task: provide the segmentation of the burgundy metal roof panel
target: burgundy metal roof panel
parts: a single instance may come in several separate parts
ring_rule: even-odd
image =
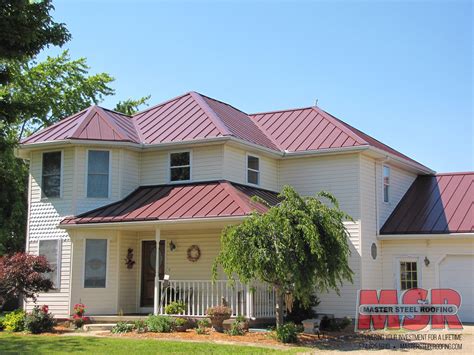
[[[22,143],[34,143],[70,139],[97,140],[139,142],[139,137],[134,125],[131,117],[112,111],[104,109],[98,106],[92,106],[87,109],[60,121],[55,124],[32,135],[22,140]]]
[[[433,176],[419,176],[415,181],[387,220],[381,230],[381,234],[434,234],[457,233],[474,233],[474,172],[462,173],[440,174]]]
[[[277,193],[269,191],[223,181],[213,181],[215,182],[194,183],[174,185],[146,186],[139,188],[122,200],[117,202],[82,214],[76,217],[68,217],[60,223],[64,225],[71,224],[104,223],[140,221],[165,220],[218,217],[245,216],[253,210],[265,212],[268,208],[260,203],[252,201],[251,197],[255,195],[259,196],[270,204],[278,203]]]

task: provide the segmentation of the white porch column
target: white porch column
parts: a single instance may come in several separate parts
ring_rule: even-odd
[[[159,248],[161,236],[160,228],[158,226],[155,231],[156,249],[155,275],[154,284],[154,315],[158,315],[159,311],[159,268],[160,262],[159,257],[160,253],[159,252]]]

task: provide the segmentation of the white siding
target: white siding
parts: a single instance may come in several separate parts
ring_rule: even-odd
[[[407,191],[416,178],[416,174],[407,171],[391,165],[390,163],[384,164],[390,167],[391,172],[390,177],[390,190],[389,195],[390,199],[388,203],[384,203],[383,199],[382,164],[378,163],[377,166],[377,187],[380,192],[378,195],[380,209],[379,216],[379,227],[381,228]]]
[[[60,282],[59,289],[45,293],[41,293],[37,299],[36,305],[48,305],[51,312],[58,318],[67,318],[69,315],[69,297],[70,275],[70,261],[71,245],[70,240],[63,240],[61,244],[60,275]],[[29,252],[35,255],[39,255],[39,240],[34,240],[29,245]],[[35,304],[31,299],[26,304],[26,311],[31,311]]]
[[[76,232],[72,239],[73,243],[73,256],[71,300],[71,304],[82,303],[86,305],[88,314],[118,314],[118,265],[120,261],[118,258],[118,232],[113,231],[89,230],[84,232],[80,231]],[[85,238],[95,239],[100,238],[104,238],[108,239],[106,286],[105,288],[84,288],[84,264]]]
[[[360,188],[361,220],[361,229],[362,233],[361,244],[361,288],[378,289],[382,282],[382,255],[383,251],[380,243],[377,239],[376,206],[377,195],[383,192],[376,187],[376,163],[374,159],[361,155],[360,158]],[[376,244],[377,254],[375,261],[371,255],[371,250],[372,244]]]
[[[211,145],[213,146],[201,147],[191,149],[192,153],[192,181],[218,180],[222,179],[223,149],[222,145]],[[169,181],[169,151],[151,151],[142,153],[141,164],[140,185],[150,185],[167,184]]]
[[[224,147],[224,179],[243,184],[247,184],[247,153],[256,156],[260,158],[260,187],[269,190],[278,191],[278,166],[279,162],[277,159],[269,158],[265,156],[226,145]]]
[[[121,178],[120,187],[120,197],[122,198],[126,196],[136,189],[139,185],[140,177],[140,153],[138,152],[127,150],[120,150],[121,158],[121,167],[120,174]]]
[[[119,284],[118,287],[119,291],[118,310],[119,313],[137,313],[137,291],[140,285],[139,278],[140,263],[138,261],[140,252],[138,234],[137,232],[123,232],[119,232],[119,252],[118,256],[119,264],[119,275],[118,280]],[[129,248],[133,249],[133,259],[135,263],[131,269],[127,268],[125,262]]]
[[[383,288],[397,288],[397,284],[398,264],[399,258],[408,257],[414,257],[419,259],[419,264],[421,267],[421,283],[417,286],[427,289],[439,287],[439,267],[447,255],[474,255],[474,239],[466,239],[459,236],[449,236],[444,239],[438,240],[408,240],[407,238],[398,240],[388,240],[382,241],[384,251],[383,256]],[[430,262],[429,266],[425,266],[424,259],[426,256]],[[466,270],[467,273],[473,270]]]
[[[301,194],[307,196],[311,196],[322,190],[330,192],[338,199],[341,208],[352,216],[354,220],[360,220],[359,168],[360,170],[359,157],[356,153],[349,155],[338,155],[280,160],[280,176],[279,183],[281,188],[284,185],[291,185]]]

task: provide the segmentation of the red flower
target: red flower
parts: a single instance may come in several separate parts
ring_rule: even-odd
[[[42,312],[44,313],[48,313],[49,309],[50,308],[46,305],[43,305],[41,309]]]

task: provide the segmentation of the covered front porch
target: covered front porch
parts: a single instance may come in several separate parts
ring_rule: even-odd
[[[166,306],[178,301],[184,305],[184,310],[180,315],[192,317],[205,317],[209,307],[225,304],[232,308],[232,316],[244,316],[250,320],[274,318],[275,296],[273,290],[264,284],[244,284],[227,280],[224,274],[219,269],[217,280],[212,281],[212,265],[219,251],[221,230],[229,223],[238,223],[237,219],[211,222],[163,223],[155,225],[114,225],[115,229],[94,227],[70,230],[72,245],[71,314],[75,304],[82,303],[86,305],[88,315],[98,319],[102,316],[148,315],[152,313],[157,315],[170,313]],[[107,250],[104,265],[100,265],[96,251],[91,251],[91,241],[104,241]],[[100,283],[101,272],[97,272],[97,280],[91,283],[89,279],[94,277],[95,269],[104,272],[105,267],[105,282]]]

